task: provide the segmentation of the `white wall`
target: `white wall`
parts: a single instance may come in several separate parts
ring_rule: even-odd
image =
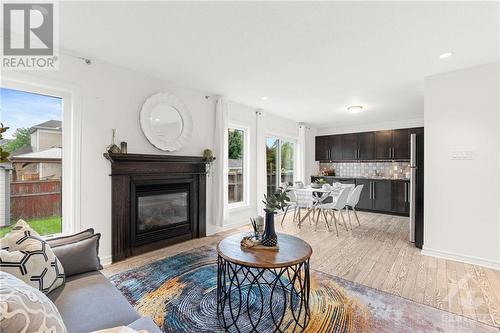
[[[230,101],[229,108],[228,121],[230,125],[238,125],[246,128],[250,139],[250,147],[246,150],[249,154],[249,163],[250,177],[249,202],[248,206],[235,208],[229,210],[229,226],[235,226],[249,223],[249,218],[258,215],[263,215],[263,212],[258,212],[258,201],[264,198],[258,198],[257,183],[257,160],[256,137],[257,126],[256,109],[236,103]],[[264,130],[267,135],[278,135],[284,137],[297,139],[298,135],[298,123],[288,119],[282,118],[266,112],[261,111],[263,115]],[[260,154],[266,154],[263,150]]]
[[[80,229],[92,227],[102,234],[100,245],[100,254],[104,262],[109,261],[111,254],[111,189],[110,164],[103,156],[106,146],[111,142],[111,128],[117,129],[116,142],[128,141],[128,153],[143,153],[166,154],[151,145],[142,133],[139,122],[139,111],[147,97],[157,92],[168,91],[180,97],[185,103],[192,114],[193,122],[193,136],[187,145],[175,155],[201,155],[203,149],[208,148],[213,149],[214,125],[214,98],[206,99],[205,93],[179,87],[165,81],[94,59],[90,66],[72,57],[62,56],[59,71],[47,71],[16,74],[2,73],[5,77],[29,79],[28,83],[70,87],[78,100],[75,104],[81,116],[81,154],[80,158],[81,178],[81,208]],[[210,195],[207,195],[207,217],[211,216]],[[211,181],[207,180],[207,193],[211,193]]]
[[[307,126],[306,131],[306,153],[305,176],[305,180],[306,184],[310,184],[311,179],[310,176],[318,174],[319,170],[319,162],[315,162],[315,138],[317,134],[318,130],[316,128]]]
[[[115,144],[127,140],[129,153],[167,154],[152,146],[143,135],[139,122],[139,111],[146,98],[157,92],[168,91],[180,97],[190,110],[193,120],[193,135],[188,144],[181,150],[171,154],[182,155],[201,155],[203,149],[207,148],[214,149],[215,107],[215,98],[205,99],[206,93],[180,87],[161,79],[153,77],[105,62],[94,59],[90,66],[80,60],[67,56],[62,56],[59,71],[53,71],[14,73],[2,73],[4,78],[16,81],[23,81],[29,84],[47,86],[53,88],[64,87],[73,93],[75,111],[81,115],[80,194],[80,220],[75,229],[93,228],[102,235],[100,243],[100,255],[104,263],[109,262],[111,255],[111,191],[110,164],[103,156],[106,146],[111,142],[111,128],[117,129]],[[248,207],[230,212],[230,224],[248,223],[248,218],[257,214],[255,141],[256,120],[255,109],[235,103],[230,102],[229,121],[238,123],[250,129],[250,167],[251,173],[249,203]],[[265,113],[264,124],[268,133],[277,133],[292,137],[297,137],[298,126],[296,122]],[[212,207],[213,178],[208,178],[207,183],[207,229],[211,225]]]
[[[474,263],[500,268],[500,171],[499,72],[499,63],[495,63],[428,77],[425,81],[425,108],[424,115],[425,137],[425,206],[424,253]],[[473,151],[474,160],[450,160],[453,151]]]

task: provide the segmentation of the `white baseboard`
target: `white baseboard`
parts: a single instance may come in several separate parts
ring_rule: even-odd
[[[207,224],[206,232],[207,236],[208,236],[221,232],[236,228],[238,228],[245,225],[250,225],[250,222],[247,220],[241,220],[243,221],[233,222],[233,223],[222,226],[216,226],[211,224]]]
[[[110,255],[106,256],[99,256],[100,261],[102,266],[109,266],[112,262],[112,256]]]
[[[498,270],[500,270],[500,262],[496,261],[472,256],[468,256],[460,254],[443,251],[428,248],[424,247],[421,252],[424,255],[442,258],[461,262],[476,265],[482,266]]]

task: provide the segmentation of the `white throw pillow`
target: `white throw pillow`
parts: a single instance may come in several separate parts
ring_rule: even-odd
[[[41,238],[39,234],[35,231],[25,222],[21,220],[16,223],[12,230],[2,240],[0,254],[0,270],[11,274],[20,279],[29,285],[45,293],[47,293],[62,285],[65,280],[64,270],[61,264],[54,254],[49,245]]]
[[[65,333],[67,330],[55,305],[43,293],[11,275],[0,271],[0,325],[2,333],[27,332],[42,332]]]

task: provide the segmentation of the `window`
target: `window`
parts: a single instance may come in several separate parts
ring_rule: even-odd
[[[63,168],[62,164],[63,140],[62,126],[63,114],[63,101],[62,97],[57,97],[25,91],[5,88],[0,88],[2,123],[9,128],[3,135],[0,146],[9,153],[8,161],[0,171],[4,173],[8,172],[7,181],[1,183],[0,210],[7,213],[0,218],[0,237],[11,229],[11,224],[20,219],[25,219],[41,236],[62,233],[62,180]]]
[[[266,142],[266,161],[267,183],[267,194],[270,195],[274,193],[277,189],[277,188],[283,184],[293,184],[294,178],[294,151],[295,145],[293,141],[272,137],[267,137]]]
[[[245,132],[243,129],[233,128],[229,128],[228,131],[228,203],[230,204],[245,203],[245,172],[246,174],[245,165]]]

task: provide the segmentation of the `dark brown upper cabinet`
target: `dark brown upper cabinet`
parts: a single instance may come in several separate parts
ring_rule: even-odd
[[[393,141],[392,130],[388,130],[384,131],[379,131],[375,132],[375,160],[388,160],[392,159],[392,149]]]
[[[392,140],[393,142],[392,155],[392,159],[399,160],[405,160],[410,159],[410,133],[409,129],[399,129],[393,131],[393,136]]]
[[[358,133],[358,160],[373,160],[375,155],[374,154],[374,148],[375,136],[374,132],[367,132],[365,133]]]
[[[359,149],[358,140],[358,134],[356,133],[352,133],[354,134],[349,134],[341,135],[342,159],[343,160],[357,160],[358,158],[358,147]]]
[[[330,137],[328,136],[316,136],[315,141],[315,160],[318,161],[325,161],[329,160],[329,149],[330,151],[329,143]]]
[[[333,161],[337,161],[342,160],[342,135],[331,135],[330,138],[329,142],[330,148],[330,152],[329,156],[330,156],[329,160]]]
[[[384,160],[410,160],[410,133],[417,131],[423,131],[423,128],[406,129],[389,130],[370,132],[335,135],[319,136],[316,137],[316,161],[329,161]]]

